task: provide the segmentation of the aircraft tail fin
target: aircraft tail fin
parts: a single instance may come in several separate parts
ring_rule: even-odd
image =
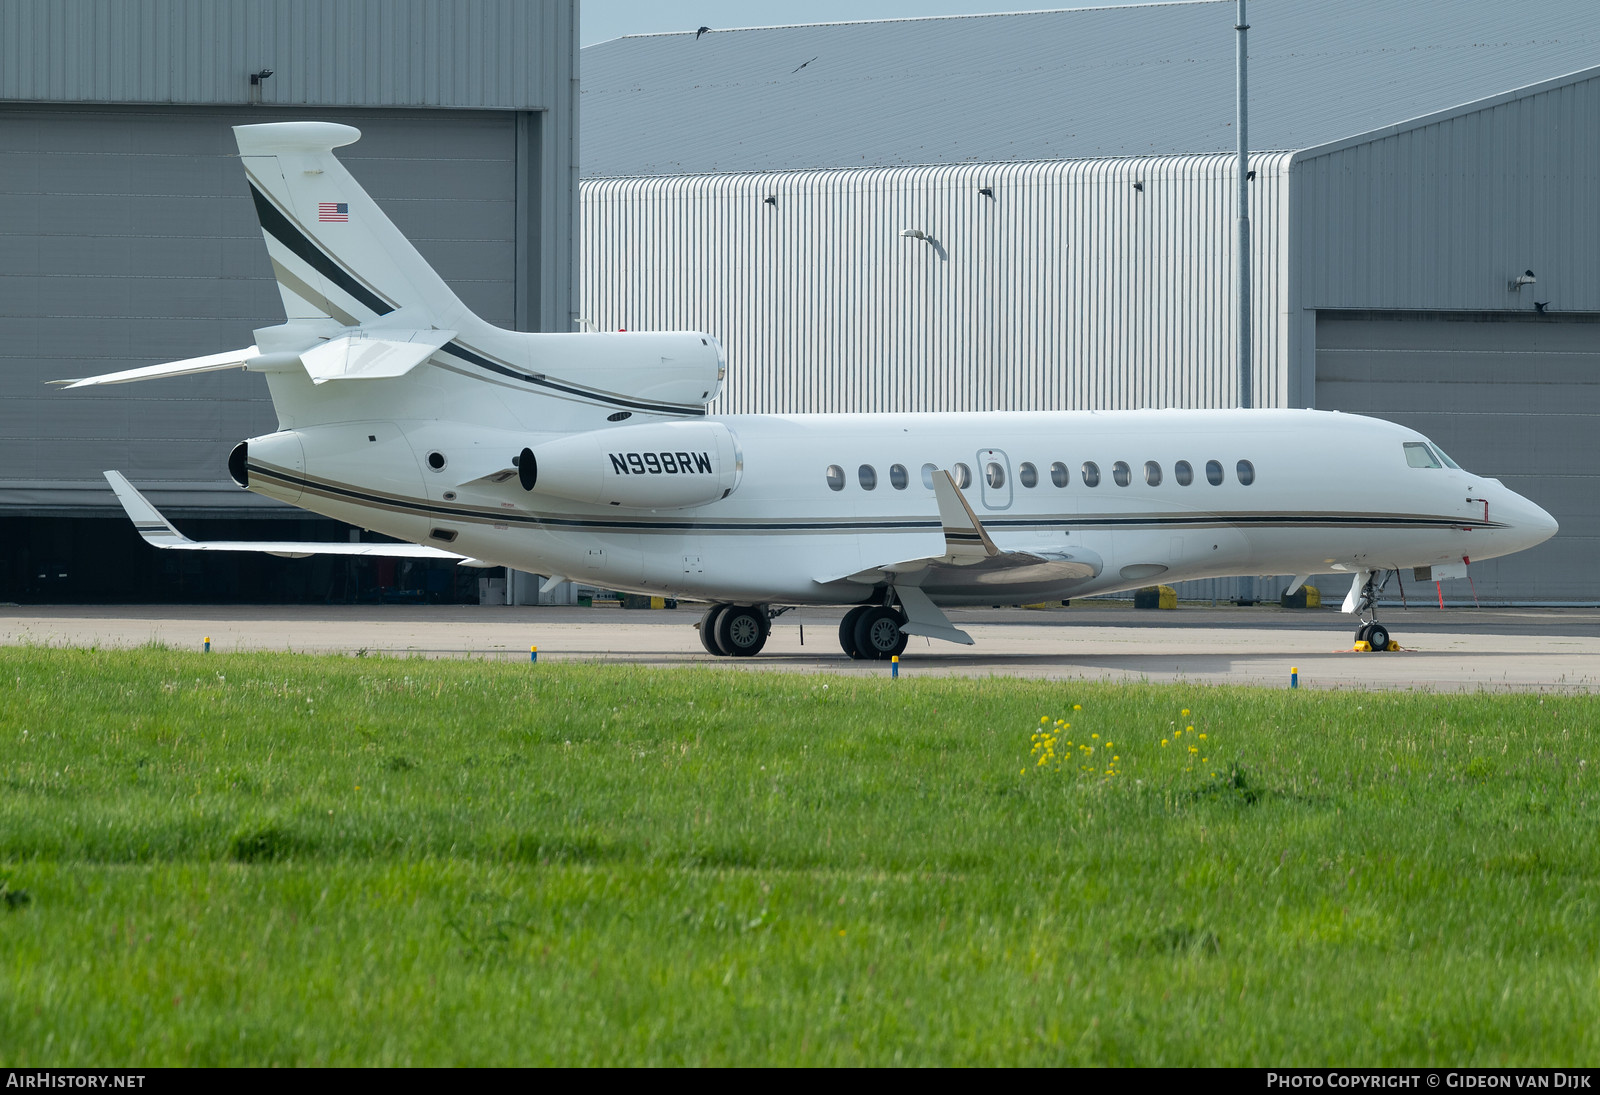
[[[334,155],[332,150],[360,139],[359,129],[331,122],[297,121],[235,126],[234,132],[288,320],[332,319],[347,327],[367,325],[404,309],[410,326],[461,329],[481,325]]]

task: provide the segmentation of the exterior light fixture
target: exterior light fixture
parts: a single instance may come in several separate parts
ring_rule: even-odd
[[[920,240],[927,240],[931,238],[923,231],[919,229],[909,229],[903,229],[900,233],[901,237]]]
[[[992,188],[988,186],[979,187],[978,193],[982,196],[987,197],[992,199],[995,196]]]
[[[769,195],[764,198],[764,204],[775,207],[777,206],[777,199],[775,195]]]
[[[258,85],[274,75],[274,70],[268,68],[264,68],[256,72],[251,73],[249,77],[249,81],[251,85]]]
[[[1519,292],[1523,286],[1536,284],[1536,278],[1533,271],[1529,269],[1509,282],[1509,291]]]
[[[1134,181],[1132,185],[1134,190],[1142,193],[1144,190],[1144,183],[1141,181]]]

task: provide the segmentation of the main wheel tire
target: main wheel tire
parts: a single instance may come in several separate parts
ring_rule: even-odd
[[[719,646],[731,656],[748,657],[757,654],[763,648],[769,633],[769,622],[764,608],[749,606],[729,606],[719,617],[716,628],[716,637]]]
[[[839,632],[839,640],[843,652],[852,659],[860,659],[864,657],[859,648],[856,641],[856,625],[863,614],[869,611],[873,606],[863,605],[850,609],[841,620]]]
[[[1355,634],[1355,641],[1360,642],[1365,641],[1369,641],[1369,636],[1374,625],[1372,624],[1361,624],[1358,628]]]
[[[1382,624],[1374,623],[1369,627],[1367,640],[1374,651],[1387,651],[1390,643],[1390,636],[1387,630]]]
[[[862,659],[887,660],[903,652],[908,642],[908,636],[900,629],[904,618],[895,610],[880,606],[871,606],[857,621],[855,627],[856,645]]]
[[[729,606],[720,604],[716,604],[708,608],[702,617],[698,627],[700,641],[707,652],[718,657],[727,656],[727,652],[720,647],[716,636],[717,624],[722,614]]]

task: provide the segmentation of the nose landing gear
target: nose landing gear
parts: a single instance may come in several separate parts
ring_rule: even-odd
[[[1386,627],[1376,620],[1376,600],[1396,572],[1392,569],[1370,572],[1356,597],[1355,611],[1361,623],[1355,634],[1356,642],[1367,642],[1373,651],[1389,651],[1392,638]]]

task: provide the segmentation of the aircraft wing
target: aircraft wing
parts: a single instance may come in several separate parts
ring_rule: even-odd
[[[288,541],[195,541],[183,535],[139,492],[118,471],[105,471],[104,476],[143,539],[154,547],[180,550],[261,552],[288,558],[302,558],[314,555],[334,555],[448,560],[470,566],[487,566],[494,565],[426,545],[399,543],[390,544]]]
[[[821,584],[842,580],[868,584],[890,581],[899,588],[913,585],[932,592],[953,588],[1047,585],[1093,578],[1101,572],[1102,560],[1092,552],[1079,548],[1055,550],[1014,549],[1004,550],[997,546],[946,470],[934,473],[933,482],[945,544],[944,554],[879,564],[865,569],[817,578]]]

